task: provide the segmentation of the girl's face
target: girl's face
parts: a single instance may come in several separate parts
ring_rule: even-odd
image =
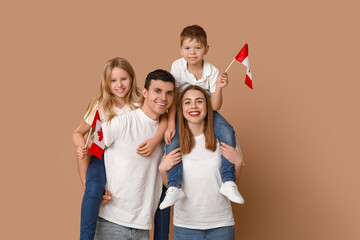
[[[207,110],[206,101],[205,97],[203,93],[197,90],[191,89],[193,90],[188,90],[184,95],[182,102],[182,106],[183,114],[184,118],[190,123],[196,124],[198,123],[202,123],[204,120],[207,114]]]
[[[120,68],[116,67],[112,70],[111,74],[110,83],[110,90],[111,92],[116,98],[123,99],[131,89],[132,79],[128,72]]]

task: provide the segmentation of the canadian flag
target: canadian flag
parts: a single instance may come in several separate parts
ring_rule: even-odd
[[[100,116],[98,111],[97,109],[92,125],[92,127],[95,127],[95,130],[93,138],[93,142],[88,152],[94,155],[100,159],[102,159],[103,152],[105,147],[101,125],[101,121]]]
[[[235,58],[236,60],[240,62],[247,67],[247,69],[245,83],[249,88],[253,89],[252,82],[252,75],[250,69],[249,59],[248,54],[248,44],[246,43],[240,51]]]

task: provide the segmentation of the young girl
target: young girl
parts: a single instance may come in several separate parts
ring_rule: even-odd
[[[102,122],[109,121],[116,116],[130,110],[135,109],[141,106],[143,101],[142,95],[137,87],[134,70],[128,61],[122,58],[116,57],[108,61],[105,66],[102,80],[100,85],[100,89],[96,96],[91,101],[83,120],[73,133],[73,141],[77,148],[77,155],[78,169],[81,181],[85,189],[81,210],[81,222],[80,239],[94,239],[96,225],[100,204],[111,200],[111,193],[105,189],[106,177],[104,159],[99,159],[94,156],[89,157],[87,150],[91,146],[91,142],[85,147],[86,140],[85,136],[90,130],[97,109]],[[154,137],[143,142],[137,150],[139,154],[146,157],[151,155],[157,145],[162,140],[167,125],[165,117],[160,122],[159,129]]]

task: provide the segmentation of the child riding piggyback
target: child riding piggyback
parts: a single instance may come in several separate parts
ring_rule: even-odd
[[[228,85],[228,75],[224,72],[220,74],[218,69],[210,63],[204,60],[204,56],[208,53],[209,49],[206,33],[203,28],[197,25],[193,25],[184,28],[180,35],[180,51],[182,58],[174,61],[171,67],[171,73],[175,79],[175,94],[173,103],[169,110],[168,121],[168,126],[164,137],[166,144],[166,155],[179,148],[179,133],[176,115],[177,99],[178,94],[189,85],[196,85],[204,88],[211,98],[211,106],[214,111],[213,118],[215,134],[219,142],[223,142],[233,147],[237,145],[234,131],[232,127],[217,111],[221,108],[223,99],[222,94],[222,89]],[[230,200],[234,202],[242,204],[244,200],[237,189],[234,165],[227,160],[224,156],[221,156],[221,173],[222,185],[219,191]],[[168,189],[164,200],[160,205],[160,209],[167,208],[185,196],[184,192],[181,188],[182,176],[182,161],[168,171]],[[197,118],[196,111],[193,111],[193,117]]]

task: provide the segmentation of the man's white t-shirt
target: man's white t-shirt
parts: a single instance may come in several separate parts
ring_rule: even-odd
[[[187,61],[183,58],[179,58],[181,59],[175,60],[172,64],[171,69],[171,73],[174,77],[176,81],[175,82],[175,86],[179,88],[180,92],[190,85],[196,85],[206,90],[209,95],[215,92],[216,88],[216,83],[219,77],[219,70],[215,66],[204,60],[203,65],[203,73],[202,78],[197,80],[193,74],[187,69]]]
[[[220,147],[217,141],[217,149],[213,152],[205,148],[205,135],[195,136],[195,145],[189,154],[182,155],[183,169],[183,177],[182,188],[186,196],[174,204],[174,213],[173,224],[178,227],[194,229],[202,229],[202,230],[235,225],[230,201],[220,193],[220,189],[222,182],[220,172],[221,164]]]
[[[99,216],[111,222],[127,227],[141,229],[152,229],[152,220],[153,216],[158,206],[162,188],[162,180],[158,168],[164,148],[163,144],[159,144],[153,153],[150,157],[143,157],[135,152],[142,142],[154,136],[160,123],[150,118],[140,109],[135,110],[126,112],[114,118],[109,122],[102,124],[105,145],[109,147],[105,150],[105,164],[107,179],[107,189],[112,193],[112,199],[100,208]]]

